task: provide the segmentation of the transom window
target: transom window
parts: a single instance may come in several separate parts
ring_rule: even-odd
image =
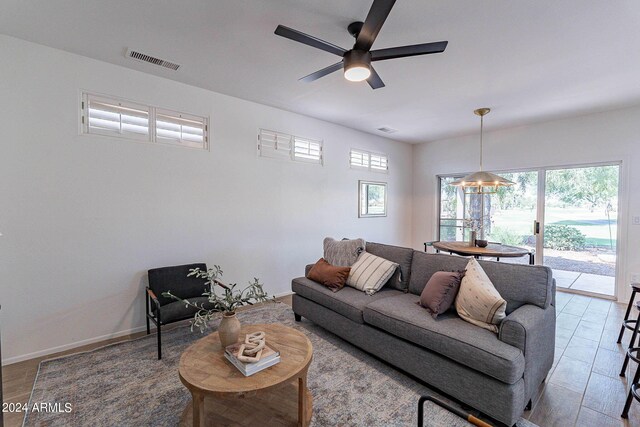
[[[83,133],[104,135],[148,142],[154,142],[201,149],[208,149],[208,122],[207,118],[149,106],[121,99],[84,93],[81,105]]]
[[[260,157],[276,158],[310,163],[323,164],[323,141],[300,137],[280,132],[272,131],[263,129],[259,129],[258,136],[258,153]]]
[[[350,151],[350,167],[357,169],[365,169],[370,171],[388,173],[388,157],[386,154],[370,152],[368,151],[352,148]]]

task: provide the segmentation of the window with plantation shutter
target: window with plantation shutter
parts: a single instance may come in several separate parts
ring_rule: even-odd
[[[292,150],[292,136],[287,134],[261,129],[260,128],[258,138],[258,152],[261,157],[265,157],[285,159],[290,159]]]
[[[349,158],[351,168],[360,169],[364,169],[375,172],[382,172],[386,173],[388,170],[388,158],[386,154],[376,153],[358,149],[351,149],[350,152],[350,160]]]
[[[387,156],[383,154],[370,153],[370,169],[377,171],[387,172],[388,168],[387,162],[388,164]]]
[[[83,105],[85,109],[86,113],[83,117],[85,133],[118,136],[148,141],[149,139],[149,126],[150,108],[145,106],[129,102],[99,97],[91,95],[86,95]]]
[[[258,134],[258,153],[260,157],[276,158],[304,162],[322,164],[323,160],[322,141],[314,140],[308,138],[304,138],[280,132],[272,131],[263,129],[259,129]]]
[[[350,166],[353,168],[358,168],[369,169],[369,153],[361,150],[351,149],[350,154]]]
[[[149,106],[108,96],[83,93],[81,105],[82,120],[82,132],[86,134],[96,134],[147,142],[167,144],[208,150],[208,122],[207,118]]]
[[[156,109],[155,114],[155,132],[157,142],[176,144],[196,148],[206,148],[207,138],[207,125],[206,118],[189,115],[182,113],[165,110]]]
[[[293,152],[294,160],[322,164],[322,142],[294,136],[294,150]]]

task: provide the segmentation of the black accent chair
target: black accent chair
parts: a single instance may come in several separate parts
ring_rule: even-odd
[[[207,266],[203,263],[157,268],[148,270],[149,285],[146,289],[146,318],[147,334],[150,334],[150,320],[157,326],[158,361],[162,358],[161,339],[161,326],[193,317],[197,309],[190,306],[185,307],[184,303],[171,298],[163,297],[163,293],[169,291],[174,295],[191,302],[204,304],[205,308],[212,308],[208,301],[208,297],[201,295],[207,290],[206,280],[193,276],[187,277],[191,269],[197,268],[206,272]]]

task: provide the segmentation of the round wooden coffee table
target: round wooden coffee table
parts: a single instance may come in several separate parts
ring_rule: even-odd
[[[308,426],[312,412],[312,398],[307,386],[307,372],[312,359],[312,344],[304,334],[294,329],[278,324],[243,325],[240,334],[242,340],[247,333],[262,331],[266,333],[267,345],[271,344],[281,353],[281,362],[251,376],[246,377],[226,359],[217,332],[211,334],[191,345],[181,356],[179,367],[179,375],[182,383],[188,388],[192,395],[192,405],[185,410],[181,425],[189,425],[190,418],[194,427],[203,426],[206,417],[217,425],[263,425],[270,420],[279,425],[291,425]]]

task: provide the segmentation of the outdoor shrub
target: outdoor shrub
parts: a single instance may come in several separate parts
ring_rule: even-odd
[[[508,228],[501,227],[497,226],[493,226],[489,238],[491,241],[498,242],[505,245],[522,245],[524,242],[523,236],[519,234]]]
[[[549,225],[545,227],[544,233],[545,237],[544,246],[548,248],[560,250],[579,250],[584,249],[586,242],[586,236],[579,230],[577,228],[565,225]]]
[[[452,227],[441,227],[440,232],[440,240],[445,241],[455,241],[456,239],[456,228]]]

